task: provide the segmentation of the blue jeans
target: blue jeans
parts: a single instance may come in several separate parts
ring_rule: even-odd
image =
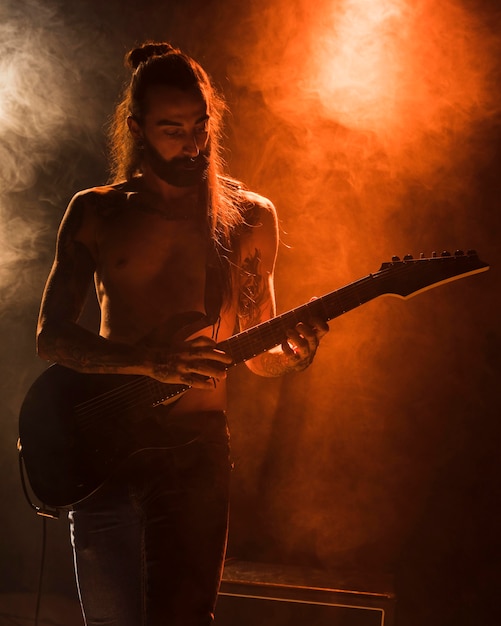
[[[179,428],[173,429],[170,448],[141,451],[129,459],[123,471],[105,484],[101,489],[69,514],[76,574],[86,626],[207,626],[211,624],[224,561],[227,533],[230,465],[228,432],[224,413],[213,412],[194,416],[184,416]]]

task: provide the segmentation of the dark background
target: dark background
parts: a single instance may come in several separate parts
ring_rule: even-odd
[[[1,7],[0,191],[1,485],[0,593],[36,590],[43,528],[22,497],[15,450],[18,409],[30,384],[45,366],[34,354],[34,330],[42,288],[51,263],[57,226],[68,201],[77,190],[107,181],[105,128],[125,75],[122,61],[125,51],[146,39],[168,40],[196,57],[225,94],[231,111],[227,121],[227,163],[231,173],[274,201],[280,214],[282,241],[277,269],[277,299],[280,313],[377,270],[391,255],[473,248],[492,266],[488,272],[428,291],[409,301],[380,298],[332,322],[313,366],[305,373],[277,380],[259,379],[242,367],[232,371],[229,413],[235,463],[229,556],[248,560],[393,575],[398,601],[397,626],[499,624],[500,320],[499,232],[500,226],[499,6],[497,2],[380,2],[374,16],[362,0],[310,3],[218,0],[170,2],[24,1],[7,0]],[[64,520],[49,523],[45,591],[75,597],[67,524]]]

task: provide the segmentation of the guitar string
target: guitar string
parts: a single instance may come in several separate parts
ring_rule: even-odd
[[[318,309],[322,309],[324,319],[330,320],[379,296],[390,293],[381,288],[398,274],[409,273],[410,268],[423,267],[422,262],[431,259],[421,259],[413,265],[405,264],[388,268],[362,278],[353,283],[267,321],[225,340],[217,345],[222,349],[226,349],[237,363],[257,355],[255,348],[256,344],[260,344],[263,351],[277,345],[286,338],[285,332],[290,326],[291,320],[297,322],[301,320],[303,311]],[[83,403],[78,415],[90,421],[101,415],[107,405],[117,409],[115,413],[137,404],[147,402],[152,406],[163,399],[162,389],[179,387],[179,393],[189,389],[189,385],[162,383],[145,376],[103,393],[92,399]],[[365,297],[360,297],[360,287],[371,287]],[[334,315],[325,313],[333,308],[337,309]],[[456,257],[446,257],[446,261],[458,259]],[[154,398],[154,393],[159,393],[158,397],[150,402],[150,398]],[[172,396],[178,395],[178,390],[173,389]],[[430,261],[443,260],[442,256]]]
[[[163,384],[144,376],[140,381],[133,381],[140,384],[131,384],[132,389],[127,389],[127,393],[118,394],[114,394],[112,390],[97,397],[97,401],[93,403],[84,410],[81,410],[79,406],[75,407],[75,411],[78,417],[80,427],[84,429],[91,427],[93,422],[98,418],[102,418],[104,412],[108,418],[112,418],[118,414],[126,412],[130,409],[136,407],[141,406],[145,408],[153,408],[155,404],[161,400],[161,396],[157,388]],[[177,387],[179,392],[189,389],[189,387],[184,385],[174,385],[164,385],[170,387]],[[121,386],[129,388],[128,384]],[[134,394],[130,393],[134,390]]]
[[[79,404],[78,407],[82,415],[88,411],[92,411],[98,399],[100,403],[114,402],[129,391],[134,392],[136,388],[140,389],[142,385],[142,380],[133,376],[133,380],[123,382],[123,383],[94,397]],[[115,375],[110,375],[111,380]],[[145,379],[147,377],[141,377]]]
[[[144,391],[144,385],[149,380],[145,377],[138,377],[106,392],[99,394],[93,398],[76,406],[75,410],[79,418],[80,427],[85,427],[93,422],[97,418],[101,417],[105,411],[110,417],[134,405],[130,402],[134,399],[141,403],[141,392],[145,401],[147,400],[147,396]]]
[[[119,413],[136,406],[148,405],[153,406],[155,403],[154,397],[159,388],[162,384],[154,380],[144,376],[101,394],[82,404],[75,407],[81,425],[85,426],[91,423],[96,418],[102,416],[103,412],[107,412],[108,416],[112,416]],[[159,392],[157,398],[160,399],[161,395]]]

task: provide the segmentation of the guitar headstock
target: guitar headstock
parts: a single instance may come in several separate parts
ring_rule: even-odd
[[[426,258],[422,252],[416,260],[412,255],[408,254],[401,258],[397,256],[392,257],[391,262],[386,262],[382,264],[377,276],[383,280],[392,281],[386,292],[406,297],[448,282],[489,270],[489,265],[480,260],[475,250],[469,250],[465,253],[461,250],[456,250],[454,254],[444,251],[439,255],[434,251],[430,257]]]

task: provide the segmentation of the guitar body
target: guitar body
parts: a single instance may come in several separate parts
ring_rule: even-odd
[[[142,449],[167,447],[165,421],[168,407],[154,408],[152,402],[144,399],[144,376],[83,374],[56,364],[51,366],[37,379],[29,390],[20,410],[19,430],[23,459],[32,489],[39,500],[45,504],[58,508],[68,507],[81,501],[96,491],[130,456]]]

